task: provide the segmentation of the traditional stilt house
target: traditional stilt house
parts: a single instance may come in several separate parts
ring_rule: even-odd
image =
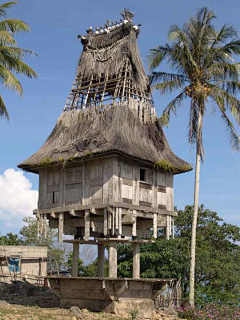
[[[175,215],[173,201],[173,175],[192,170],[190,165],[178,157],[171,151],[157,116],[152,99],[148,78],[144,71],[137,44],[140,27],[132,23],[133,14],[127,10],[122,11],[123,19],[118,22],[107,21],[106,25],[95,30],[91,26],[87,31],[87,35],[79,37],[83,45],[83,49],[79,62],[73,87],[66,102],[64,110],[60,116],[55,127],[42,148],[20,165],[22,169],[39,174],[39,203],[35,213],[39,223],[39,232],[45,233],[48,220],[50,228],[59,228],[59,241],[63,241],[63,235],[74,235],[73,266],[72,275],[77,277],[77,261],[79,253],[79,243],[89,243],[98,244],[99,262],[98,275],[103,277],[104,245],[109,245],[109,277],[117,278],[117,259],[116,246],[118,242],[131,242],[134,247],[134,268],[133,273],[135,278],[140,277],[139,256],[139,243],[150,239],[153,231],[153,238],[157,237],[158,228],[164,228],[166,240],[171,236]]]

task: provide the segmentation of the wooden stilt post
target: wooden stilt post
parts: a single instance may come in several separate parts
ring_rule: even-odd
[[[122,208],[119,208],[118,213],[119,211],[119,223],[118,221],[119,225],[119,234],[121,237],[122,233]]]
[[[80,247],[79,243],[73,243],[73,250],[72,261],[72,265],[71,276],[74,277],[78,277],[78,268],[79,252],[79,247]]]
[[[84,218],[85,222],[85,237],[84,237],[86,241],[89,240],[90,234],[90,210],[85,210],[85,218],[84,216],[85,220]]]
[[[133,215],[133,219],[132,232],[132,236],[135,237],[136,237],[137,233],[137,215],[136,210],[133,210],[132,217]]]
[[[153,216],[153,236],[156,240],[157,236],[157,213],[154,213]]]
[[[104,271],[105,261],[105,257],[104,252],[105,254],[104,246],[103,244],[99,244],[98,247],[98,257],[97,272],[97,276],[100,277],[104,277]]]
[[[139,243],[134,243],[133,246],[133,278],[140,278],[140,247]]]
[[[107,208],[104,208],[104,236],[107,236],[108,232],[108,219],[107,212]]]
[[[47,214],[44,214],[43,227],[43,231],[44,237],[46,240],[47,236]]]
[[[63,235],[64,219],[64,213],[59,213],[59,219],[58,234],[58,241],[61,242],[63,241]]]
[[[115,242],[110,242],[109,245],[109,277],[112,278],[117,278],[117,243]]]

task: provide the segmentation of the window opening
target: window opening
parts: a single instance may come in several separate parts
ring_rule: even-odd
[[[140,181],[144,181],[145,183],[146,179],[146,170],[144,169],[140,169]]]

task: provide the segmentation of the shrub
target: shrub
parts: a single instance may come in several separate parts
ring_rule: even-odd
[[[180,317],[185,319],[194,320],[240,320],[240,309],[232,306],[227,305],[223,306],[219,306],[215,304],[207,304],[209,305],[205,305],[202,309],[192,309],[191,307],[181,308],[178,312]]]

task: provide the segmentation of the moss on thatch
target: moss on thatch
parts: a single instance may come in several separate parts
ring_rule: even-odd
[[[161,160],[154,163],[154,167],[158,168],[164,171],[167,171],[175,173],[180,173],[187,172],[192,170],[192,166],[190,165],[180,166],[178,167],[170,163],[166,160],[165,159],[161,159]]]
[[[24,169],[32,171],[31,168],[49,165],[63,164],[65,165],[71,162],[81,161],[101,155],[112,153],[119,153],[156,166],[168,171],[174,169],[173,171],[178,173],[190,170],[190,165],[183,160],[179,158],[171,151],[159,121],[147,124],[142,124],[135,116],[127,106],[118,106],[100,113],[90,116],[81,110],[67,111],[60,116],[56,125],[43,147],[31,157],[18,166]]]

